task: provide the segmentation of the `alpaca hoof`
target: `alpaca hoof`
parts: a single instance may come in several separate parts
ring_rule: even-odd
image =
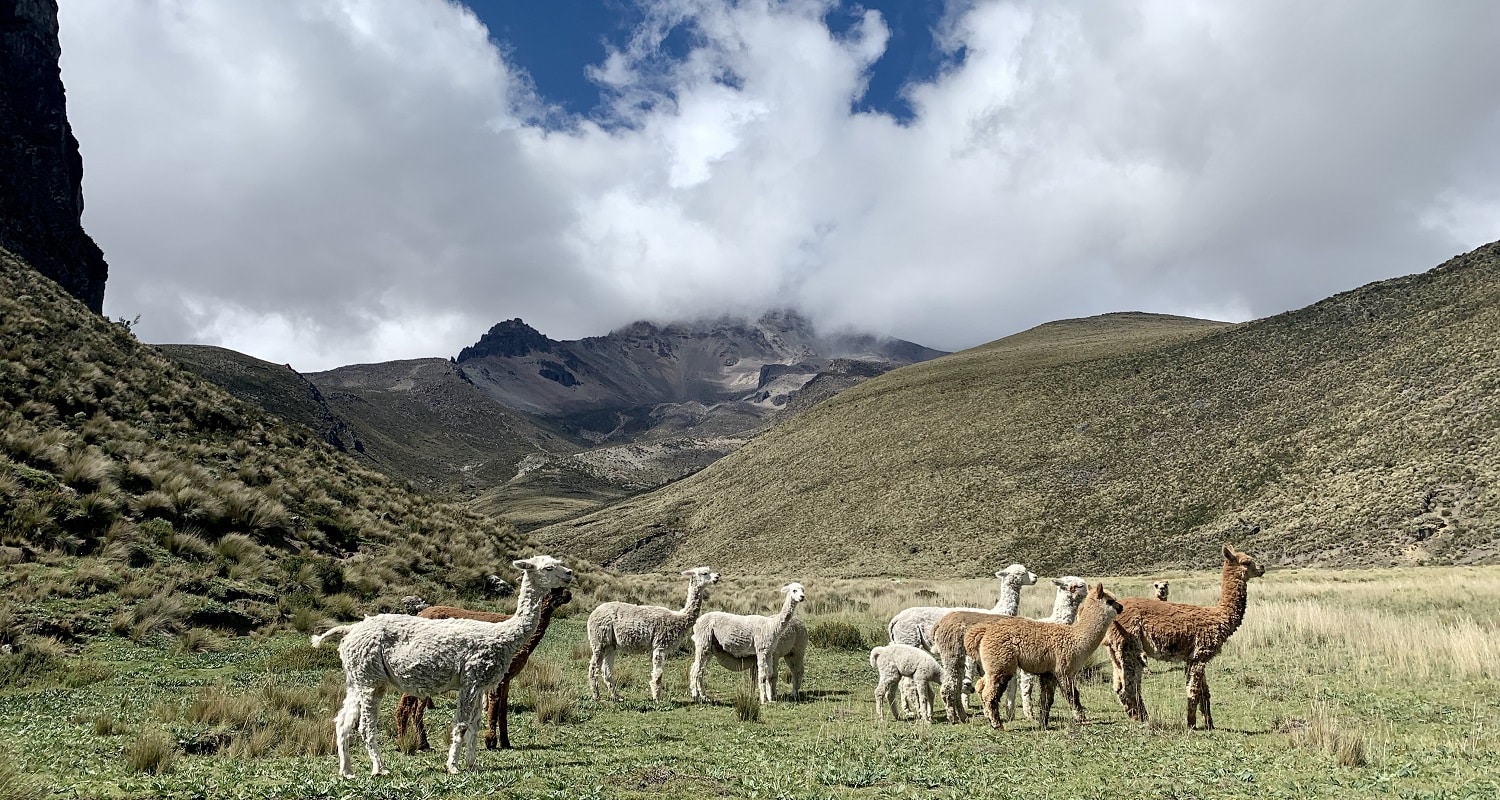
[[[340,777],[345,780],[352,780],[356,779],[356,775],[351,772],[349,773],[340,773]]]

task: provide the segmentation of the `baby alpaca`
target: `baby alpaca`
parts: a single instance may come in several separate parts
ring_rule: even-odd
[[[932,684],[942,682],[942,670],[935,658],[925,651],[911,646],[894,643],[873,648],[870,652],[870,664],[880,674],[875,693],[877,717],[881,716],[881,702],[885,702],[894,718],[900,722],[902,717],[897,697],[901,685],[910,680],[917,688],[918,696],[917,713],[924,722],[932,722],[933,698]]]
[[[342,637],[339,651],[346,678],[346,696],[335,721],[340,776],[353,779],[350,750],[355,736],[362,734],[374,775],[387,774],[377,746],[379,704],[387,688],[422,697],[458,690],[447,768],[450,773],[460,772],[460,755],[471,770],[476,761],[475,742],[482,696],[502,681],[516,655],[536,630],[541,619],[540,593],[572,583],[575,573],[555,558],[543,555],[511,562],[523,573],[516,615],[506,622],[492,623],[466,619],[427,619],[408,615],[382,614],[311,637],[314,648],[330,638]]]
[[[774,700],[777,661],[785,657],[791,671],[791,699],[799,696],[808,637],[805,625],[793,615],[805,597],[803,585],[793,582],[780,589],[787,596],[782,609],[776,616],[740,615],[723,612],[710,612],[700,617],[694,627],[693,637],[695,652],[690,678],[690,694],[693,699],[704,702],[709,699],[704,684],[708,658],[711,654],[721,665],[732,671],[749,670],[752,682],[758,687],[761,702],[768,703]]]
[[[667,657],[689,633],[698,619],[710,585],[718,582],[721,576],[704,566],[680,573],[689,580],[686,604],[681,611],[675,612],[663,607],[639,605],[615,601],[601,604],[590,613],[587,626],[588,640],[592,651],[589,669],[589,681],[593,699],[599,699],[599,682],[601,678],[615,701],[621,699],[613,679],[613,663],[617,652],[651,652],[653,665],[650,688],[652,700],[661,700],[663,674]]]
[[[1153,592],[1155,599],[1167,602],[1170,590],[1169,581],[1165,580],[1161,580],[1153,583]]]
[[[1074,679],[1087,663],[1121,610],[1121,603],[1097,584],[1080,608],[1077,621],[1070,625],[1013,617],[996,617],[993,621],[971,625],[965,633],[965,649],[969,657],[977,657],[982,663],[985,675],[981,696],[986,714],[993,728],[1004,728],[999,706],[1000,696],[1019,668],[1037,675],[1041,682],[1039,721],[1043,729],[1048,728],[1055,690],[1060,683],[1064,694],[1074,707],[1076,722],[1085,722],[1085,716]]]

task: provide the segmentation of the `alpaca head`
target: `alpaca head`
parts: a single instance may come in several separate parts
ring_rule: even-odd
[[[707,567],[700,567],[682,571],[681,575],[689,579],[690,588],[693,589],[717,583],[720,579],[720,574],[713,572]]]
[[[570,603],[573,598],[570,589],[558,587],[559,588],[552,588],[545,597],[544,601],[549,609],[555,610],[566,604]]]
[[[1071,604],[1075,606],[1083,601],[1088,591],[1088,586],[1085,580],[1076,576],[1066,576],[1052,579],[1059,592],[1067,597]]]
[[[573,582],[575,575],[573,570],[563,565],[561,561],[549,555],[540,555],[525,559],[512,561],[512,566],[525,574],[535,589],[548,589],[565,586]]]
[[[1169,595],[1169,581],[1163,580],[1152,583],[1154,597],[1161,600],[1166,600]]]
[[[1263,576],[1265,571],[1262,565],[1246,553],[1237,551],[1228,543],[1224,543],[1222,551],[1226,567],[1232,567],[1241,570],[1244,578],[1257,578]]]
[[[1038,581],[1038,576],[1026,569],[1023,565],[1016,563],[1010,565],[1004,569],[994,573],[1003,585],[1012,585],[1018,588],[1024,586],[1033,585]]]
[[[784,585],[780,590],[787,595],[789,600],[793,605],[800,604],[805,598],[804,588],[801,583],[794,582]]]
[[[1101,582],[1095,585],[1089,596],[1089,600],[1096,603],[1103,603],[1106,607],[1106,614],[1111,619],[1123,612],[1123,606],[1111,593],[1107,592]]]

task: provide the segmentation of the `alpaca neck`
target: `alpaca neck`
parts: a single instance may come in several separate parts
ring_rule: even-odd
[[[1018,614],[1020,601],[1020,585],[1011,581],[1002,581],[1000,595],[997,603],[993,610],[997,614],[1014,616]]]
[[[790,622],[794,615],[798,605],[799,601],[794,600],[789,594],[781,611],[775,619],[778,628],[786,626]]]
[[[1116,615],[1110,612],[1108,603],[1090,596],[1079,609],[1076,621],[1071,626],[1077,652],[1080,655],[1091,653],[1099,646]]]
[[[700,615],[703,603],[707,595],[707,584],[690,584],[685,605],[679,614],[684,617],[695,620]]]
[[[1066,624],[1071,624],[1076,620],[1078,613],[1078,606],[1073,597],[1073,592],[1063,589],[1059,589],[1056,595],[1050,621]]]
[[[1218,607],[1231,623],[1231,629],[1236,629],[1243,619],[1246,608],[1248,591],[1247,580],[1243,568],[1237,565],[1226,563],[1223,568],[1221,580],[1221,596]]]
[[[517,610],[512,619],[520,621],[519,627],[524,630],[531,631],[540,623],[542,615],[542,606],[541,593],[533,585],[529,573],[523,573],[518,591]]]

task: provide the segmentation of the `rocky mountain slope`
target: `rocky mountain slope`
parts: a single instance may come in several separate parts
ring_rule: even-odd
[[[689,431],[698,436],[727,436],[760,427],[806,383],[837,359],[860,359],[888,365],[915,363],[943,353],[905,341],[856,335],[821,335],[806,319],[793,312],[770,312],[754,322],[738,319],[664,325],[641,321],[603,336],[573,341],[553,341],[518,319],[497,324],[476,343],[460,352],[456,362],[465,376],[502,405],[547,417],[575,436],[596,443],[633,441],[645,436],[679,436]]]
[[[83,199],[81,187],[84,164],[66,115],[66,99],[59,68],[58,11],[57,0],[0,0],[0,177],[0,246],[52,279],[96,313],[101,313],[108,268],[100,249],[82,228]]]
[[[877,377],[801,414],[695,475],[591,515],[534,532],[551,547],[639,569],[701,564],[748,572],[802,568],[813,574],[979,574],[995,563],[1022,561],[1040,572],[1106,573],[1169,566],[1206,566],[1218,540],[1230,538],[1280,564],[1397,564],[1492,561],[1500,555],[1500,243],[1451,260],[1426,273],[1369,285],[1293,312],[1229,328],[1132,314],[1053,323],[988,345]]]

